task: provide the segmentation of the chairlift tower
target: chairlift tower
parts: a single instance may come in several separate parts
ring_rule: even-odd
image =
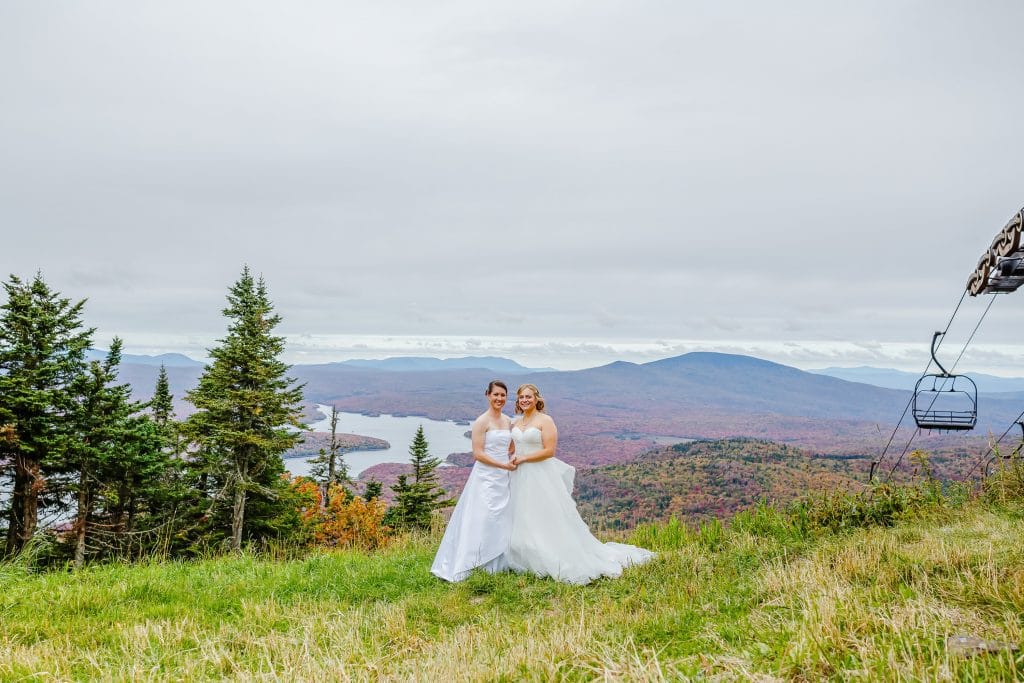
[[[953,431],[968,431],[975,427],[977,420],[977,386],[968,376],[949,373],[936,358],[936,344],[945,332],[935,332],[931,345],[931,357],[939,372],[922,376],[917,382],[912,400],[912,414],[918,428],[926,430]],[[1021,238],[1024,227],[1024,207],[1014,215],[997,235],[978,263],[968,280],[966,290],[973,297],[980,295],[1012,292],[1024,285],[1024,246]]]
[[[995,238],[990,247],[982,256],[967,282],[967,291],[972,297],[990,293],[1006,293],[1015,291],[1024,284],[1024,250],[1021,243],[1021,233],[1024,226],[1024,208],[1022,208],[1006,225]]]

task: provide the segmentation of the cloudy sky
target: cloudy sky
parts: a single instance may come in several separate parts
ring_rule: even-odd
[[[532,365],[581,367],[618,358],[642,360],[698,349],[744,352],[805,367],[864,364],[922,369],[931,332],[945,325],[981,252],[1024,201],[1024,40],[1024,5],[1017,0],[948,3],[935,0],[859,2],[532,2],[107,2],[0,3],[0,275],[39,271],[65,295],[88,298],[87,319],[101,344],[118,334],[131,352],[181,351],[197,356],[224,332],[223,296],[245,263],[265,276],[290,342],[289,360],[298,362],[406,354],[452,355],[498,353]],[[998,298],[961,366],[1024,376],[1023,293]],[[947,342],[954,356],[990,300],[966,300]]]

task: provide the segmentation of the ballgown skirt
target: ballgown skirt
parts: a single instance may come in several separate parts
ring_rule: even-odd
[[[507,561],[508,567],[516,571],[527,572],[575,584],[585,584],[601,576],[618,577],[627,566],[643,564],[656,556],[651,551],[631,545],[611,542],[603,543],[593,536],[578,512],[572,496],[575,472],[573,467],[553,457],[537,462],[522,463],[511,475],[512,526]],[[524,432],[517,426],[512,429],[517,455],[527,455],[542,447],[540,430],[530,427]]]

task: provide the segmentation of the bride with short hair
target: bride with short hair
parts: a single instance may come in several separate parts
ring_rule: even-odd
[[[446,528],[444,536],[431,568],[433,574],[448,581],[460,581],[466,578],[474,568],[480,567],[491,572],[507,569],[505,555],[509,546],[510,526],[511,521],[508,506],[510,498],[509,475],[517,467],[510,459],[510,418],[501,412],[507,401],[507,387],[501,380],[492,380],[485,393],[490,407],[474,421],[471,432],[474,466]]]
[[[594,537],[578,512],[572,496],[575,469],[555,457],[559,436],[554,421],[545,411],[545,403],[538,388],[532,384],[523,384],[517,390],[515,411],[519,416],[510,429],[514,449],[510,507],[512,512],[509,546],[505,559],[509,568],[576,584],[585,584],[601,576],[618,577],[627,566],[643,564],[655,557],[653,552],[635,546],[613,542],[603,543]]]

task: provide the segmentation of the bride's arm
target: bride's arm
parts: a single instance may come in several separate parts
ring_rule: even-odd
[[[544,423],[541,430],[542,440],[542,447],[529,455],[516,458],[518,463],[529,462],[535,462],[544,460],[554,456],[557,448],[558,435],[554,421],[549,418]]]
[[[485,421],[479,419],[473,423],[472,434],[472,452],[475,460],[489,466],[507,470],[511,470],[515,467],[507,463],[502,463],[488,456],[484,450],[484,444],[487,425]]]

